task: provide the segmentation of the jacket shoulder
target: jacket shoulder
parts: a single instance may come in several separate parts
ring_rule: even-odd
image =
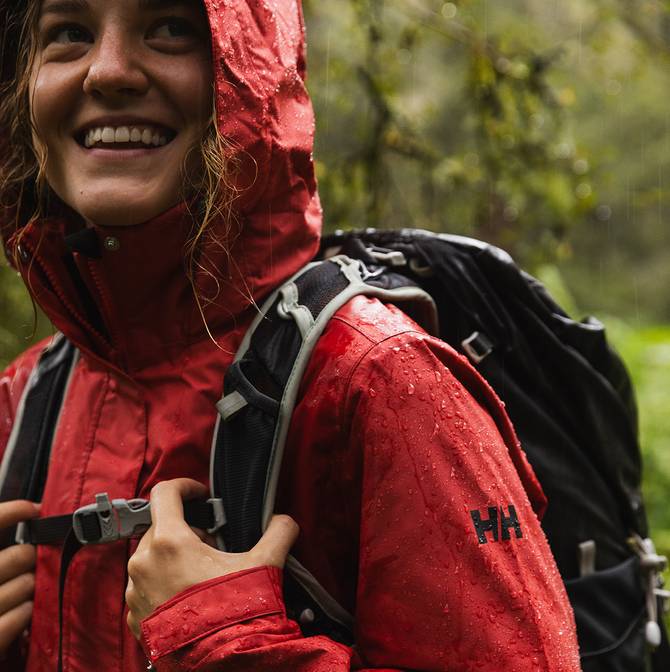
[[[32,371],[37,363],[41,354],[53,339],[49,337],[40,341],[25,351],[11,362],[0,374],[0,457],[1,457],[10,435],[18,406]]]
[[[338,310],[325,331],[332,332],[342,329],[356,330],[360,336],[371,344],[376,344],[396,335],[409,332],[426,333],[424,329],[397,306],[393,304],[383,303],[377,299],[364,296],[357,296],[346,303],[343,307]]]
[[[314,350],[302,384],[302,395],[315,400],[321,398],[331,410],[333,426],[347,434],[352,418],[359,415],[360,402],[379,392],[370,382],[377,377],[388,394],[392,387],[397,391],[392,395],[400,398],[401,390],[408,389],[415,399],[424,398],[434,400],[436,395],[435,385],[451,384],[467,393],[468,403],[462,412],[473,417],[482,412],[494,422],[536,513],[541,517],[546,509],[546,498],[534,472],[519,444],[518,438],[503,404],[493,389],[467,359],[446,342],[428,334],[413,320],[395,305],[359,295],[346,303],[331,320]]]

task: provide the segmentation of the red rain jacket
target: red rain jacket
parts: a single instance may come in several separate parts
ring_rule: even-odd
[[[356,619],[356,645],[352,650],[323,636],[306,638],[285,614],[279,570],[263,567],[196,585],[167,602],[143,622],[141,646],[125,627],[126,564],[137,542],[84,548],[70,566],[64,597],[64,669],[68,672],[140,672],[150,659],[158,670],[335,672],[349,669],[578,672],[579,664],[572,612],[538,520],[545,501],[500,402],[469,364],[446,345],[429,336],[398,309],[359,296],[338,312],[319,341],[304,379],[287,444],[277,509],[294,516],[302,530],[294,554]],[[192,226],[182,205],[140,226],[93,229],[103,251],[100,258],[66,242],[76,223],[61,216],[29,225],[17,234],[8,220],[3,226],[4,239],[32,293],[54,323],[82,352],[72,377],[56,432],[42,509],[44,517],[71,512],[105,490],[114,498],[147,497],[156,482],[185,475],[207,483],[210,444],[225,371],[254,313],[253,305],[310,259],[317,248],[321,217],[311,158],[314,117],[304,85],[303,28],[297,0],[205,0],[211,24],[220,128],[242,151],[243,175],[255,175],[239,204],[239,230],[226,239],[229,255],[214,245],[206,251],[224,278],[217,296],[205,306],[205,318],[220,347],[209,339],[183,268],[183,249]],[[28,647],[27,672],[56,671],[58,648],[58,547],[38,548],[34,613]],[[0,453],[6,446],[21,394],[40,350],[37,346],[15,361],[0,378]],[[515,506],[519,525],[485,533],[481,544],[472,511],[485,523],[491,506],[507,517]],[[215,297],[211,276],[203,272],[195,281],[202,294]],[[119,245],[101,244],[112,236]]]

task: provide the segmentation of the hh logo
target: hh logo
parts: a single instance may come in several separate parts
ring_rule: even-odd
[[[471,510],[470,512],[480,545],[488,542],[486,534],[489,531],[493,542],[498,542],[499,538],[503,541],[507,541],[511,539],[511,535],[510,531],[513,529],[517,540],[523,537],[521,528],[514,505],[508,505],[508,515],[505,515],[504,507],[488,507],[488,519],[483,519],[479,510]]]

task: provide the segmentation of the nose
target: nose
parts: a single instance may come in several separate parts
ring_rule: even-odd
[[[145,93],[149,85],[148,79],[141,66],[141,60],[138,47],[129,39],[127,31],[121,30],[109,30],[100,35],[92,51],[90,64],[83,85],[84,90],[87,94],[108,99],[123,98],[130,96],[140,96]]]

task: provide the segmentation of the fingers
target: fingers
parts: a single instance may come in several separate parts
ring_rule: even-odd
[[[154,486],[151,492],[151,507],[152,523],[156,535],[160,536],[166,533],[173,533],[180,522],[187,530],[188,528],[184,520],[183,501],[207,496],[208,491],[206,486],[192,479],[179,478],[169,481],[164,481]]]
[[[18,606],[6,613],[0,615],[0,652],[5,652],[15,639],[28,627],[32,615],[33,605],[32,601],[28,601]]]
[[[15,577],[34,569],[36,560],[36,550],[34,546],[27,544],[21,544],[8,547],[0,552],[0,585]]]
[[[297,539],[299,532],[299,527],[295,521],[290,517],[286,515],[274,515],[266,531],[261,539],[253,549],[254,554],[260,556],[265,564],[282,568],[285,564],[286,558],[291,548]]]
[[[39,504],[34,503],[26,500],[16,500],[0,503],[0,529],[8,528],[22,521],[38,517],[40,509]]]
[[[25,573],[10,580],[0,585],[0,614],[3,614],[32,599],[34,593],[35,581],[35,576],[31,573]]]

